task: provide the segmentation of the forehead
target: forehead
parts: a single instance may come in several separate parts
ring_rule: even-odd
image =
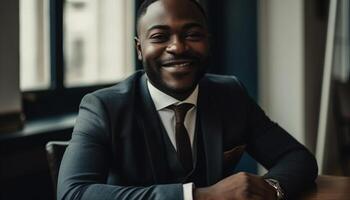
[[[147,9],[146,13],[140,18],[139,23],[139,29],[141,33],[148,30],[151,27],[158,25],[165,25],[170,27],[180,25],[178,26],[184,25],[187,23],[195,23],[200,24],[204,27],[206,27],[206,24],[204,16],[196,5],[188,0],[160,0],[151,4]]]

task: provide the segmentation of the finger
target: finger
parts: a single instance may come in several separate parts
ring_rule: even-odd
[[[251,186],[248,191],[248,193],[252,194],[253,196],[266,197],[266,193],[267,195],[266,191],[261,188],[255,186]]]
[[[261,183],[263,185],[259,185],[255,187],[253,193],[258,194],[256,195],[262,196],[264,200],[272,200],[276,199],[276,190],[271,186],[267,183],[265,185],[265,181]]]
[[[270,186],[263,178],[259,176],[251,175],[248,181],[250,182],[249,185],[250,185],[249,189],[251,193],[256,195],[264,197],[266,200],[269,196],[269,199],[275,195],[275,189]]]

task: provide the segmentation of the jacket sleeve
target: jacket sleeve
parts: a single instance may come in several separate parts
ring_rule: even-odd
[[[111,153],[109,137],[110,128],[107,111],[104,104],[95,94],[90,94],[84,97],[80,106],[79,113],[69,146],[67,148],[62,160],[59,173],[57,191],[57,199],[62,200],[132,200],[141,199],[145,200],[149,199],[156,200],[166,199],[173,200],[183,199],[183,188],[182,184],[175,184],[153,185],[146,187],[125,186],[117,185],[108,185],[107,180],[111,162]]]
[[[269,171],[263,176],[266,178],[272,178],[279,181],[286,195],[287,199],[291,199],[298,195],[301,192],[312,185],[318,174],[318,169],[316,159],[306,148],[275,122],[271,121],[265,114],[263,110],[251,99],[243,87],[244,93],[245,93],[248,111],[248,125],[249,133],[247,151],[251,156],[265,167]]]

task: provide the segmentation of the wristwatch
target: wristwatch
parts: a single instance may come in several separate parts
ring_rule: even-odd
[[[265,179],[265,181],[269,184],[274,188],[275,188],[276,192],[277,200],[284,200],[284,194],[282,189],[278,181],[274,179]]]

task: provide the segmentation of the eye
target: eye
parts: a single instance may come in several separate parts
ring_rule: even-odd
[[[185,39],[186,38],[188,40],[194,41],[198,41],[203,39],[205,35],[204,34],[204,33],[197,31],[193,31],[186,33]]]
[[[150,35],[150,38],[148,38],[152,41],[150,42],[156,43],[160,43],[168,41],[169,37],[169,35],[164,33],[157,33]]]

